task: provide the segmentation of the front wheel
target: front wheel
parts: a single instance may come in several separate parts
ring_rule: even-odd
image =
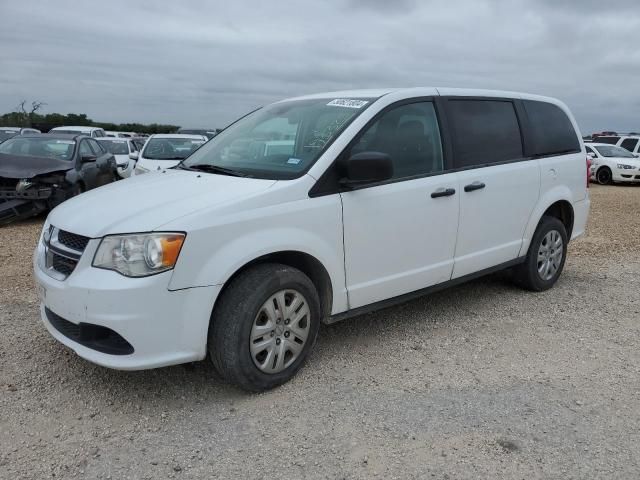
[[[611,170],[607,167],[602,167],[597,171],[596,176],[596,178],[599,184],[603,185],[607,185],[611,184],[612,180],[612,174]]]
[[[320,321],[320,304],[317,292],[311,280],[303,273],[295,268],[278,264],[262,264],[251,268],[241,273],[227,286],[213,312],[209,332],[208,349],[215,368],[224,379],[248,391],[264,391],[278,386],[292,378],[303,365],[315,343]]]
[[[525,261],[514,269],[514,279],[521,287],[534,291],[543,291],[552,287],[558,279],[563,269],[567,253],[568,238],[565,226],[558,218],[549,216],[543,216],[532,239]]]

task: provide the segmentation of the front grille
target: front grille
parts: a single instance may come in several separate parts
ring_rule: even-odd
[[[52,252],[52,263],[51,265],[53,269],[66,276],[68,276],[72,273],[76,266],[78,262],[75,260],[65,257],[54,252]]]
[[[62,230],[58,230],[58,239],[59,243],[67,247],[80,252],[83,252],[87,245],[90,240],[90,238]]]
[[[45,307],[45,313],[49,322],[59,332],[66,337],[88,348],[104,353],[114,355],[128,355],[134,353],[134,348],[129,342],[116,332],[106,327],[87,323],[83,323],[75,324],[61,317],[49,309]]]
[[[63,279],[69,276],[73,272],[89,242],[90,238],[59,229],[51,225],[49,231],[45,233],[43,241],[45,245],[45,267],[52,272],[56,272],[56,275],[51,275],[55,278],[59,274],[64,277],[59,279]]]

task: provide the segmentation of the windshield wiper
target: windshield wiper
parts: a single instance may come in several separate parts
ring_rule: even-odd
[[[188,166],[180,163],[179,168],[189,170],[196,171],[200,171],[208,173],[220,174],[239,177],[251,177],[248,174],[231,169],[223,167],[213,165],[209,164],[199,164]]]

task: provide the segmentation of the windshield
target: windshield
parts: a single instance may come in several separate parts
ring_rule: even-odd
[[[257,178],[280,179],[289,179],[298,177],[311,166],[347,125],[371,104],[372,99],[324,99],[290,101],[272,104],[247,116],[220,133],[182,164],[186,168],[197,168],[201,165],[219,167]]]
[[[181,138],[152,138],[146,142],[142,158],[154,160],[182,160],[186,158],[198,149],[201,145],[205,143],[204,140],[198,139]]]
[[[0,130],[0,142],[2,142],[18,134],[20,132],[16,130]]]
[[[594,146],[598,153],[604,157],[632,158],[637,158],[632,153],[623,148],[617,146],[609,145],[603,146]]]
[[[100,139],[99,142],[108,152],[117,155],[128,155],[129,153],[128,145],[126,140],[106,140]]]
[[[55,139],[40,137],[35,138],[15,137],[0,144],[0,153],[19,156],[29,156],[53,158],[64,160],[71,160],[72,158],[76,142],[73,140]]]

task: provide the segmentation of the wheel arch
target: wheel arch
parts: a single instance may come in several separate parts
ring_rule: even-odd
[[[559,219],[564,224],[567,231],[567,236],[570,241],[572,237],[575,218],[575,214],[572,201],[572,192],[567,186],[559,186],[543,196],[532,213],[523,236],[523,240],[519,254],[521,257],[526,255],[531,241],[536,229],[544,215],[549,215]]]
[[[217,298],[213,308],[214,310],[219,299],[223,296],[226,289],[233,280],[239,275],[248,269],[259,264],[270,263],[277,263],[289,266],[298,269],[308,276],[317,290],[321,305],[323,319],[331,315],[333,302],[334,289],[330,275],[325,266],[315,257],[308,253],[296,250],[282,250],[264,254],[246,262],[233,273],[229,277],[224,283],[223,287]]]

